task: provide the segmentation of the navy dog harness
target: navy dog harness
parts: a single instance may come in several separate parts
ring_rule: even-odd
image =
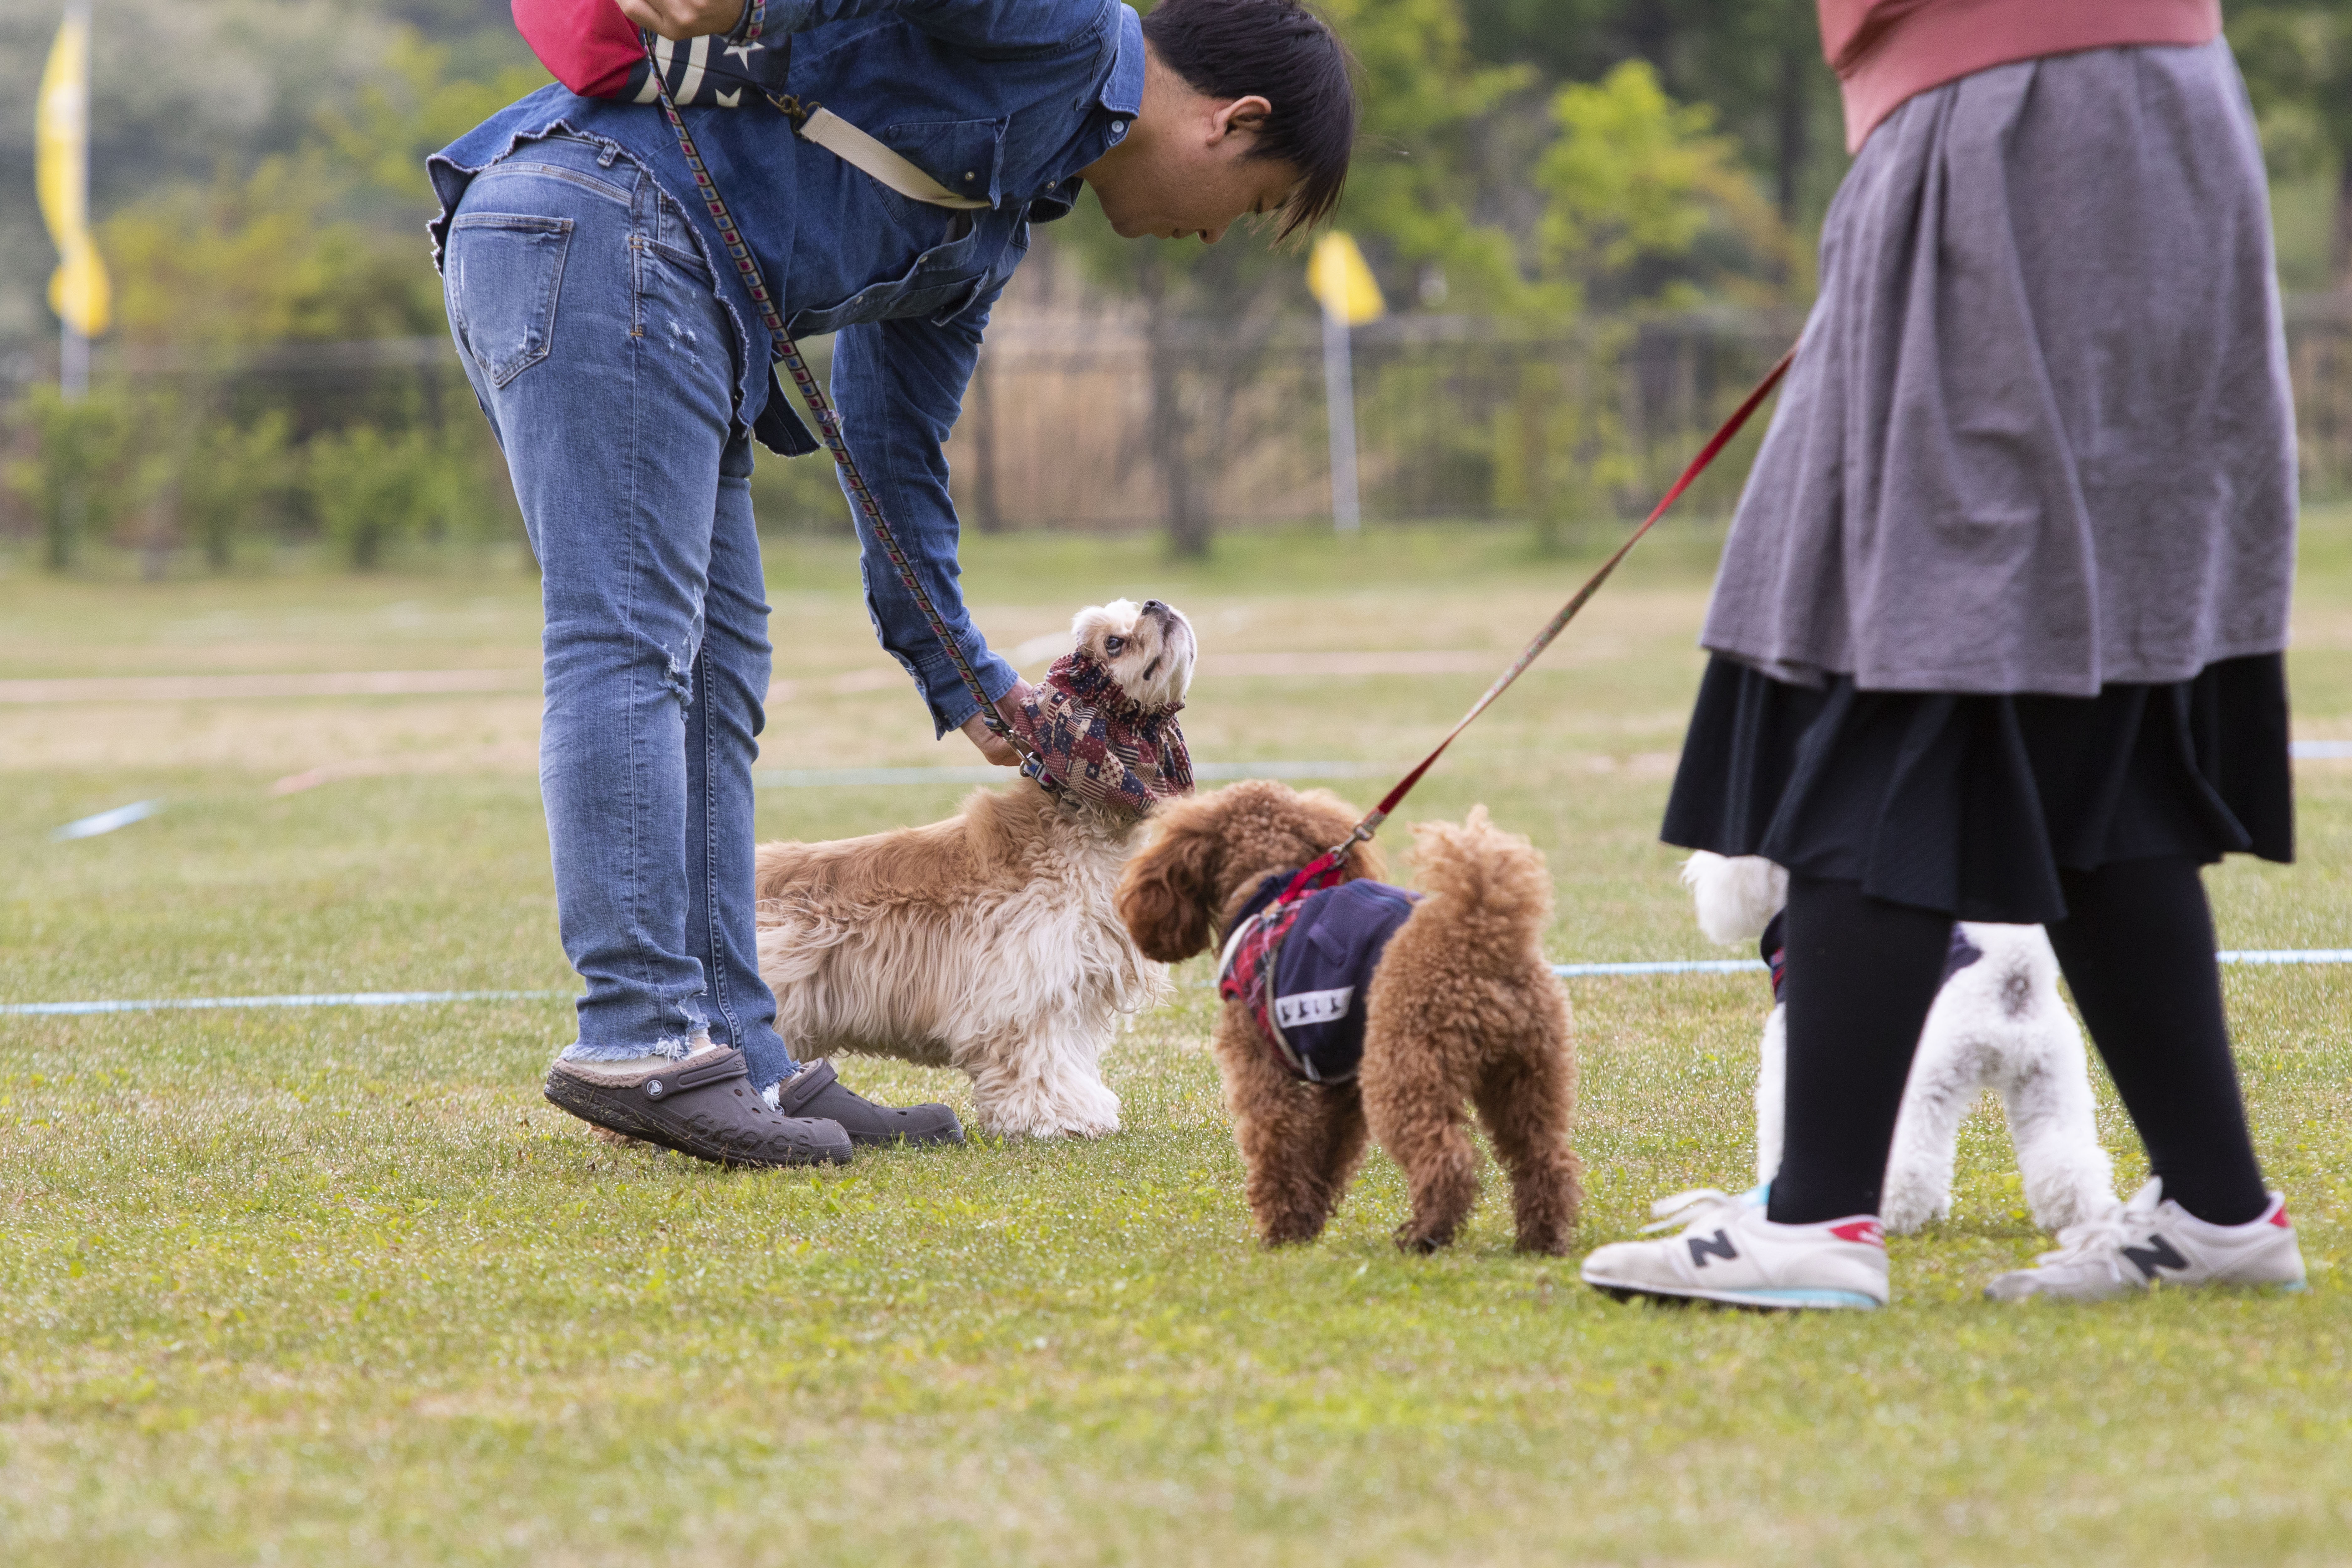
[[[1787,971],[1787,955],[1783,932],[1785,911],[1774,914],[1759,941],[1759,952],[1769,972],[1772,993],[1776,1005],[1782,1002]],[[1954,923],[1939,986],[1948,982],[1953,974],[1980,960],[1984,953],[1969,940],[1958,922]]]
[[[1279,1064],[1295,1076],[1315,1083],[1344,1082],[1356,1077],[1364,1045],[1364,992],[1388,942],[1412,911],[1420,895],[1368,879],[1349,881],[1285,901],[1278,897],[1296,874],[1286,870],[1265,879],[1237,920],[1220,961],[1220,995],[1244,1003]]]

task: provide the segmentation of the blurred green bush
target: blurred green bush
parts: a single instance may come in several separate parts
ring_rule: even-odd
[[[56,386],[36,384],[17,409],[17,419],[30,441],[33,455],[9,463],[7,478],[11,488],[29,502],[39,526],[44,563],[53,573],[69,570],[76,563],[88,538],[108,536],[141,500],[142,483],[130,398],[121,387],[106,387],[80,399],[67,400]]]

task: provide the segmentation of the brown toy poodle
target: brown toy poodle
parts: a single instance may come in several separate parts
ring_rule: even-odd
[[[1425,1252],[1451,1243],[1479,1194],[1478,1159],[1465,1126],[1473,1105],[1510,1178],[1518,1248],[1561,1254],[1580,1209],[1580,1163],[1567,1142],[1577,1080],[1566,995],[1539,948],[1552,903],[1546,863],[1527,839],[1497,829],[1478,806],[1463,824],[1417,824],[1412,856],[1425,890],[1420,899],[1379,887],[1383,859],[1370,842],[1352,850],[1337,897],[1360,879],[1353,901],[1390,922],[1367,984],[1286,992],[1295,962],[1339,963],[1346,921],[1305,909],[1272,952],[1258,945],[1267,985],[1246,994],[1248,938],[1293,871],[1348,836],[1360,814],[1332,794],[1253,780],[1161,808],[1153,843],[1129,865],[1116,896],[1118,913],[1145,955],[1172,963],[1222,942],[1224,1006],[1213,1043],[1246,1172],[1247,1200],[1267,1244],[1313,1240],[1322,1230],[1360,1164],[1368,1131],[1407,1174],[1412,1213],[1395,1233],[1400,1247]],[[1357,1013],[1360,1058],[1316,1060],[1304,1040]]]

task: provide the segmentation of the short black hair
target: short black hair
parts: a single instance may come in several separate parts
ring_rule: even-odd
[[[1260,95],[1273,107],[1248,156],[1286,162],[1300,171],[1303,179],[1281,209],[1280,238],[1328,218],[1341,196],[1357,133],[1358,105],[1349,53],[1326,22],[1298,0],[1160,0],[1142,18],[1143,33],[1163,62],[1198,93],[1222,100]]]

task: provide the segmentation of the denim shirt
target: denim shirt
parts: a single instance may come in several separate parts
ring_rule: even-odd
[[[768,0],[763,47],[788,51],[787,90],[869,132],[952,191],[987,199],[989,207],[953,211],[909,200],[795,132],[784,115],[747,90],[734,108],[687,99],[678,108],[795,341],[835,333],[831,387],[855,458],[933,601],[993,700],[1018,679],[971,626],[958,587],[958,530],[942,447],[958,416],[992,307],[1029,246],[1029,225],[1066,216],[1079,192],[1076,174],[1123,139],[1141,103],[1146,69],[1139,16],[1120,0]],[[739,336],[737,416],[775,451],[799,457],[818,446],[775,382],[771,338],[701,200],[675,135],[657,105],[582,98],[551,85],[501,110],[427,161],[442,210],[430,227],[437,263],[449,221],[472,176],[521,142],[562,131],[617,145],[688,212]],[[868,607],[885,648],[915,676],[941,734],[976,711],[946,654],[858,516]]]

